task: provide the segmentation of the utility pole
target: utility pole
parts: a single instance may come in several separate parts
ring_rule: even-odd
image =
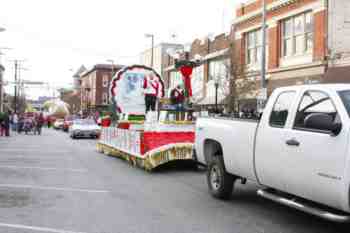
[[[15,73],[14,74],[14,111],[17,112],[18,110],[18,93],[19,79],[18,81],[19,73],[18,74],[19,70],[20,63],[26,61],[25,59],[21,60],[15,59],[9,61],[14,62]]]
[[[145,34],[146,39],[147,38],[151,38],[151,68],[153,68],[154,62],[154,34]]]
[[[111,63],[111,80],[113,79],[115,71],[114,70],[114,64],[115,64],[113,59],[109,59],[106,61]],[[110,82],[108,82],[107,89],[107,105],[109,105],[110,101]]]
[[[17,78],[18,62],[18,60],[13,61],[15,62],[15,69],[14,84],[14,111],[16,114],[17,110],[17,84],[18,86]]]
[[[262,111],[265,106],[267,99],[266,70],[266,26],[267,28],[266,21],[267,10],[266,5],[266,0],[262,0],[262,49],[261,68],[261,86],[260,95],[258,98],[258,110],[262,112]]]
[[[261,83],[262,89],[266,88],[266,0],[262,0],[263,4],[262,23],[262,52],[261,77]]]

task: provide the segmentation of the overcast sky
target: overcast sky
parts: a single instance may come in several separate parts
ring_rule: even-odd
[[[0,33],[0,48],[5,47],[14,48],[10,50],[3,50],[2,61],[6,68],[5,79],[9,81],[13,80],[14,72],[13,64],[9,61],[15,59],[27,59],[22,65],[29,70],[22,72],[21,79],[49,82],[57,86],[66,86],[73,82],[71,77],[73,73],[70,69],[76,70],[82,63],[88,67],[97,63],[106,63],[106,59],[112,59],[121,64],[138,63],[140,52],[150,47],[150,40],[144,37],[145,33],[155,33],[155,42],[176,42],[187,43],[210,34],[218,34],[229,30],[230,23],[234,15],[234,6],[243,0],[147,0],[29,0],[2,0],[0,11],[0,27],[5,27],[6,31]],[[31,88],[27,93],[31,98],[48,93]],[[172,39],[171,34],[176,34],[178,38]]]

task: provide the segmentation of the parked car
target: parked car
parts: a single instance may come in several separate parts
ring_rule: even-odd
[[[69,130],[70,134],[70,137],[74,139],[77,138],[97,138],[99,137],[101,133],[101,129],[100,126],[98,126],[94,120],[90,119],[77,119],[79,120],[74,120]]]
[[[74,116],[68,116],[66,117],[65,117],[63,126],[63,130],[64,132],[68,132],[69,131],[69,127],[72,125],[75,118]]]
[[[63,129],[64,121],[64,119],[56,119],[53,125],[54,129],[60,130],[58,129]]]
[[[315,85],[288,87],[276,89],[269,99],[260,121],[223,118],[199,118],[196,127],[196,140],[195,145],[198,161],[208,165],[207,176],[207,181],[210,192],[215,198],[230,198],[235,182],[240,181],[244,184],[248,180],[259,184],[263,187],[256,192],[263,197],[326,219],[339,222],[350,222],[350,154],[349,149],[350,117],[350,85],[346,84],[332,85]]]

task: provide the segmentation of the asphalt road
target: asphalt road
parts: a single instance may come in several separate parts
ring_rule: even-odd
[[[207,186],[204,172],[192,170],[181,165],[179,168],[167,167],[151,173],[130,166],[124,161],[97,153],[95,149],[95,140],[71,140],[66,133],[45,129],[42,136],[22,135],[6,138],[0,137],[0,233],[132,233],[274,233],[328,233],[349,232],[350,225],[333,224],[263,199],[255,195],[257,188],[254,184],[236,185],[232,200],[226,202],[213,199],[207,192]]]

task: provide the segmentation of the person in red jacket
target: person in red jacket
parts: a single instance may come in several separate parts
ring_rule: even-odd
[[[150,75],[145,77],[143,85],[145,97],[146,113],[146,115],[149,110],[154,111],[156,110],[156,104],[157,98],[159,94],[159,84],[156,79],[153,75]]]
[[[180,85],[176,85],[178,86],[172,90],[170,94],[171,104],[176,107],[174,108],[178,111],[179,111],[183,110],[184,106],[185,97],[184,92]]]

